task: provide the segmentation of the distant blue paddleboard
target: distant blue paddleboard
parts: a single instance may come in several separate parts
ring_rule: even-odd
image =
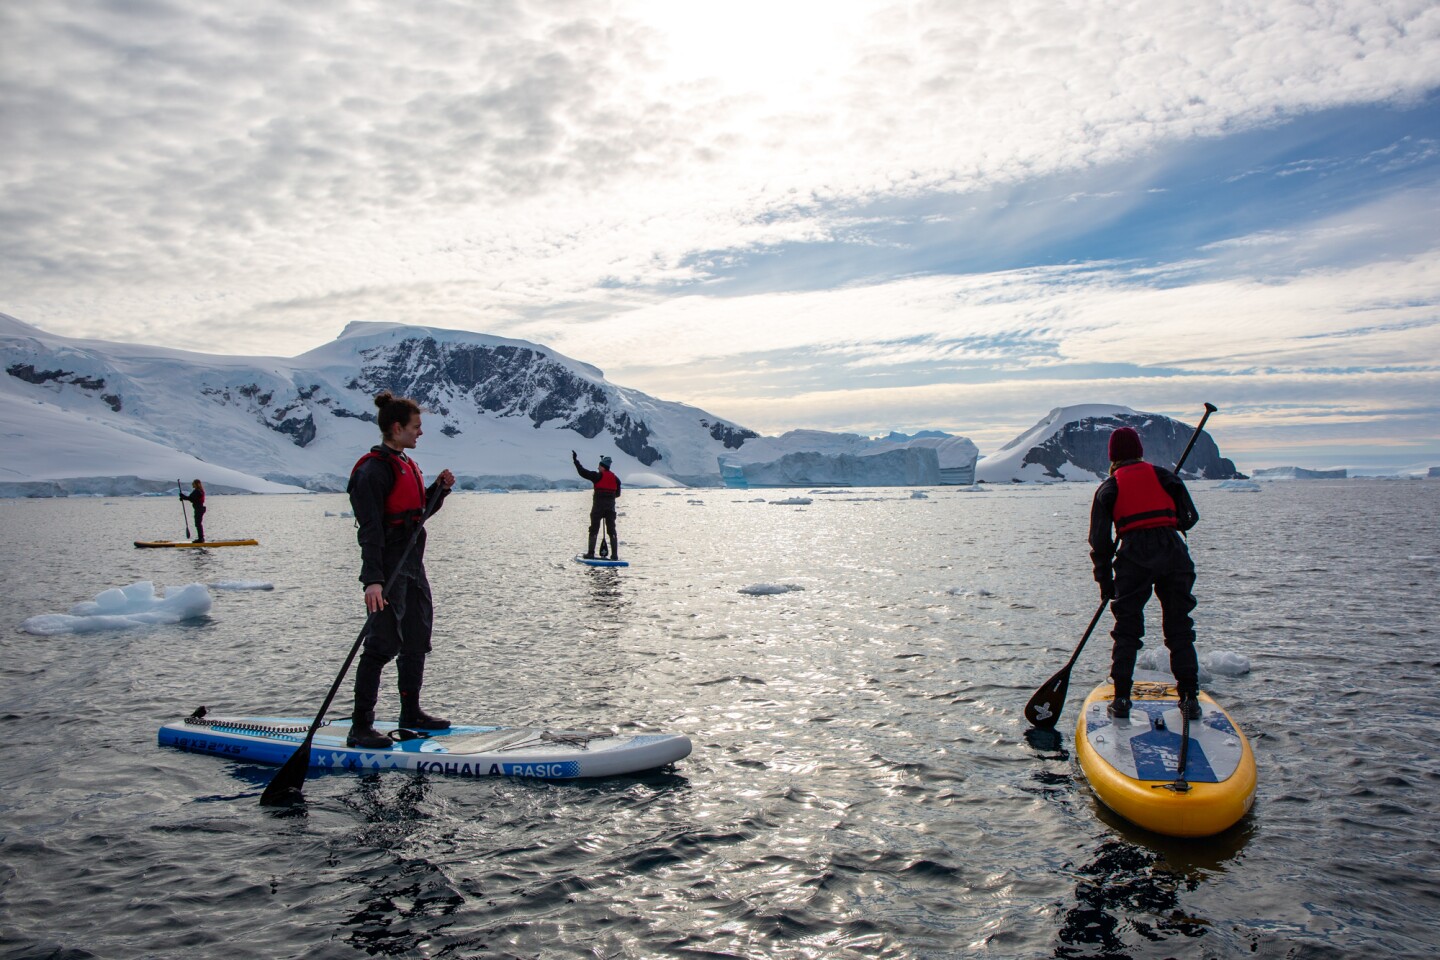
[[[617,732],[460,725],[418,736],[413,733],[380,750],[346,746],[349,718],[319,728],[313,739],[309,766],[320,769],[365,771],[399,769],[463,777],[507,776],[561,779],[604,777],[637,773],[676,763],[691,753],[691,740],[680,734],[622,734]],[[283,765],[303,740],[311,721],[304,718],[194,716],[162,725],[158,734],[159,745],[217,755],[233,761]],[[376,722],[374,728],[387,735],[397,728],[394,723]]]
[[[574,561],[587,565],[597,567],[629,567],[628,561],[620,560],[612,560],[596,558],[590,559],[577,555]]]

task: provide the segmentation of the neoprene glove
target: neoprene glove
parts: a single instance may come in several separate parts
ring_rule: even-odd
[[[1106,577],[1097,581],[1099,586],[1102,602],[1110,602],[1114,597],[1114,582],[1113,577]]]

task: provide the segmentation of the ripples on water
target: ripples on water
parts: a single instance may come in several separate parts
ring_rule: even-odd
[[[353,529],[336,496],[216,498],[206,522],[213,536],[257,535],[262,547],[201,552],[133,550],[131,540],[179,534],[176,503],[162,499],[0,501],[4,580],[0,885],[0,955],[68,957],[517,957],[1380,956],[1433,957],[1437,947],[1436,573],[1440,570],[1440,483],[1357,481],[1267,485],[1260,495],[1197,489],[1200,648],[1248,655],[1254,671],[1208,685],[1253,738],[1261,773],[1256,810],[1227,834],[1203,842],[1167,840],[1127,825],[1096,805],[1069,756],[1078,702],[1108,669],[1106,638],[1094,638],[1077,666],[1059,735],[1028,735],[1021,711],[1031,692],[1068,658],[1096,601],[1084,540],[1091,486],[932,492],[926,501],[892,490],[813,494],[811,506],[774,506],[741,491],[627,492],[620,527],[630,569],[587,569],[568,560],[582,545],[588,498],[573,494],[456,495],[434,520],[429,563],[439,614],[426,701],[452,717],[488,722],[618,726],[689,733],[696,752],[671,771],[599,782],[471,781],[399,773],[311,775],[303,812],[273,812],[256,801],[273,770],[157,748],[155,728],[203,704],[218,712],[313,712],[363,621]],[[273,582],[274,591],[218,591],[206,619],[124,632],[35,638],[16,625],[138,579],[159,583]],[[802,587],[775,595],[740,592],[760,584]]]

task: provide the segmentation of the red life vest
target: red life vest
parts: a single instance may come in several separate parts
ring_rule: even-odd
[[[1144,461],[1120,467],[1113,472],[1118,494],[1113,509],[1113,518],[1117,533],[1122,536],[1130,531],[1148,528],[1178,528],[1177,510],[1174,500],[1162,487],[1154,466]]]
[[[594,489],[598,492],[613,494],[618,494],[620,488],[620,484],[617,476],[611,471],[601,467],[599,479],[594,482]]]
[[[385,501],[383,519],[387,525],[396,526],[417,522],[423,517],[426,504],[423,478],[419,466],[402,454],[382,454],[372,450],[361,457],[352,468],[352,483],[355,474],[364,462],[371,459],[381,459],[388,460],[395,474],[395,481]]]

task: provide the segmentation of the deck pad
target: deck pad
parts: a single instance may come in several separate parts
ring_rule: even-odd
[[[1085,724],[1086,736],[1097,755],[1127,777],[1143,780],[1163,780],[1176,776],[1180,751],[1183,722],[1176,697],[1160,698],[1142,692],[1146,684],[1137,684],[1132,694],[1131,716],[1127,719],[1112,719],[1106,711],[1111,698],[1094,699],[1086,708]],[[1212,703],[1201,701],[1202,717],[1189,723],[1190,742],[1186,760],[1185,779],[1194,782],[1218,782],[1228,779],[1236,770],[1244,754],[1237,732],[1227,715]]]

